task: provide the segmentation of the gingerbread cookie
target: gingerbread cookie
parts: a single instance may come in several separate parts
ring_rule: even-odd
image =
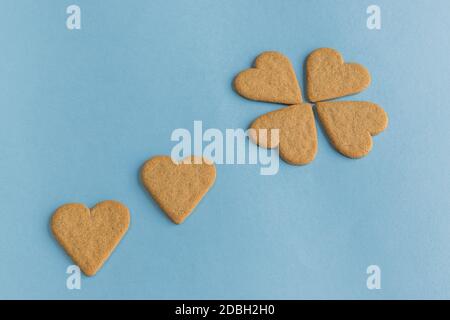
[[[322,101],[354,94],[361,92],[370,85],[371,79],[369,72],[366,68],[359,64],[353,63],[344,63],[343,58],[339,52],[333,49],[327,48],[323,48],[313,51],[308,57],[306,63],[307,92],[309,100],[313,102]]]
[[[280,157],[288,163],[298,165],[304,165],[314,160],[317,150],[317,132],[315,124],[314,115],[310,104],[304,103],[302,104],[294,105],[270,112],[259,117],[251,125],[250,135],[250,138],[259,145],[266,148],[273,148],[279,146]],[[279,129],[279,141],[272,136],[271,129]],[[260,129],[267,129],[263,131]]]
[[[93,276],[102,266],[116,247],[128,229],[130,221],[130,217],[128,209],[120,203],[115,201],[104,201],[97,204],[91,210],[82,204],[73,203],[64,205],[58,208],[52,217],[51,222],[51,229],[55,237],[67,253],[87,276]]]
[[[387,127],[388,121],[387,115],[383,109],[376,104],[370,102],[360,101],[352,101],[350,102],[342,101],[336,102],[321,102],[317,103],[317,113],[329,139],[335,148],[344,155],[351,158],[359,158],[368,154],[372,147],[372,136],[376,135],[383,131]]]
[[[234,81],[234,85],[237,92],[244,97],[253,100],[286,104],[297,104],[302,103],[302,97],[300,88],[294,71],[291,63],[289,59],[281,53],[271,51],[260,54],[255,61],[255,67],[243,71],[237,75]]]
[[[175,224],[181,224],[190,214],[214,183],[216,176],[216,170],[214,165],[204,158],[191,156],[186,158],[178,163],[174,163],[170,156],[156,156],[147,161],[143,166],[141,170],[141,180],[145,187],[161,208]]]

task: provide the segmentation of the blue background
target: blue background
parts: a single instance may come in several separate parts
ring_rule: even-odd
[[[1,0],[0,19],[0,298],[289,298],[450,298],[450,182],[449,167],[450,65],[449,57],[450,3],[446,1],[245,1],[31,1]],[[309,52],[323,46],[339,49],[347,60],[362,63],[371,71],[373,82],[368,90],[350,99],[365,99],[381,104],[390,117],[389,128],[374,139],[374,150],[362,160],[350,160],[334,151],[319,128],[319,151],[314,163],[299,168],[282,163],[276,176],[261,176],[257,165],[218,165],[216,184],[182,226],[172,224],[139,184],[138,171],[144,161],[155,154],[169,154],[174,144],[169,137],[175,128],[193,129],[193,120],[202,120],[204,128],[245,128],[258,116],[279,106],[242,99],[230,86],[236,73],[250,66],[256,55],[265,50],[278,50],[290,57],[303,87],[303,61]],[[55,208],[67,202],[82,202],[89,206],[106,199],[116,199],[128,205],[132,215],[131,228],[109,260],[94,278],[82,277],[82,290],[66,290],[66,267],[72,263],[49,232],[49,220]],[[66,27],[66,6],[76,2],[82,9],[82,30],[69,31]],[[366,6],[375,3],[382,7],[382,30],[372,31],[366,28]],[[382,269],[381,291],[366,289],[366,268],[373,263]]]

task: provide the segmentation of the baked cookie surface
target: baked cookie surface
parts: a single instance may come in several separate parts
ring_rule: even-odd
[[[174,223],[179,224],[183,222],[191,213],[215,182],[216,174],[215,166],[206,159],[199,157],[190,156],[178,163],[174,163],[170,156],[156,156],[147,161],[143,166],[141,170],[141,181],[150,194],[161,208]]]
[[[298,104],[302,102],[302,96],[295,72],[289,59],[281,53],[273,51],[269,51],[261,54],[256,58],[254,67],[243,71],[238,74],[234,81],[234,86],[237,92],[244,97],[253,100],[285,104]]]
[[[307,93],[308,97],[311,102],[318,102],[355,94],[364,90],[370,85],[371,79],[369,71],[362,65],[355,63],[345,63],[341,54],[336,50],[329,48],[322,48],[314,51],[307,57],[306,64]]]
[[[88,277],[95,275],[112,253],[128,229],[130,221],[130,217],[129,210],[122,204],[116,201],[108,200],[99,203],[90,209],[84,205],[79,203],[65,204],[57,209],[51,219],[51,229],[56,239],[72,259]]]
[[[298,165],[303,165],[313,161],[317,152],[317,133],[313,111],[310,104],[304,103],[302,104],[294,105],[279,109],[265,114],[256,119],[251,125],[250,128],[255,130],[250,132],[250,138],[257,144],[262,147],[269,148],[279,147],[280,157],[288,163]],[[272,129],[279,129],[278,134],[278,139],[272,136]]]
[[[334,102],[321,102],[316,105],[318,116],[332,145],[342,154],[351,158],[359,158],[365,156],[371,151],[373,143],[372,136],[376,135],[385,130],[388,124],[388,118],[386,113],[381,107],[374,103],[363,101],[338,101]]]

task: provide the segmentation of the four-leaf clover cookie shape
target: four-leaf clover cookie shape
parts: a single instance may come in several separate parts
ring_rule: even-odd
[[[365,101],[329,101],[329,100],[356,94],[363,91],[370,85],[371,79],[369,71],[360,64],[352,63],[345,63],[343,57],[338,51],[328,48],[323,48],[313,51],[306,59],[306,90],[308,98],[311,103],[305,103],[292,65],[289,59],[279,52],[264,52],[257,57],[253,68],[247,69],[239,73],[234,80],[234,88],[241,96],[252,100],[284,104],[288,106],[265,114],[259,117],[251,124],[250,137],[259,147],[270,148],[279,148],[280,157],[289,164],[300,165],[307,164],[314,160],[318,149],[317,134],[312,103],[315,103],[316,112],[328,138],[337,151],[350,158],[359,158],[368,154],[372,148],[372,136],[376,135],[386,129],[388,122],[387,114],[381,107],[374,103]],[[278,129],[278,134],[276,138],[270,136],[274,129]]]

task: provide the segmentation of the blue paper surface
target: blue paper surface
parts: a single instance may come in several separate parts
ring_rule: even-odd
[[[421,298],[450,298],[450,130],[450,40],[449,1],[260,1],[110,1],[76,0],[81,10],[82,30],[66,29],[66,9],[73,1],[3,1],[0,19],[0,298],[115,299],[186,299]],[[141,186],[138,175],[141,164],[152,155],[169,154],[175,143],[169,139],[174,128],[193,129],[193,120],[202,120],[204,128],[246,128],[257,117],[280,106],[247,100],[234,93],[231,81],[238,72],[250,66],[257,54],[268,49],[283,52],[291,59],[304,90],[303,62],[310,51],[324,46],[339,50],[346,60],[361,63],[371,71],[372,84],[366,91],[344,100],[368,100],[380,104],[389,115],[389,128],[374,139],[373,151],[362,160],[347,159],[334,150],[318,125],[319,149],[315,162],[301,168],[281,162],[278,175],[261,176],[257,165],[218,165],[215,185],[184,224],[177,226],[170,222]],[[66,268],[73,263],[50,234],[49,220],[56,207],[68,202],[82,202],[89,206],[106,199],[120,200],[131,209],[131,228],[96,277],[82,277],[82,290],[66,289]],[[382,30],[368,30],[366,8],[373,3],[381,6]],[[377,264],[381,270],[381,290],[368,290],[366,267]]]

